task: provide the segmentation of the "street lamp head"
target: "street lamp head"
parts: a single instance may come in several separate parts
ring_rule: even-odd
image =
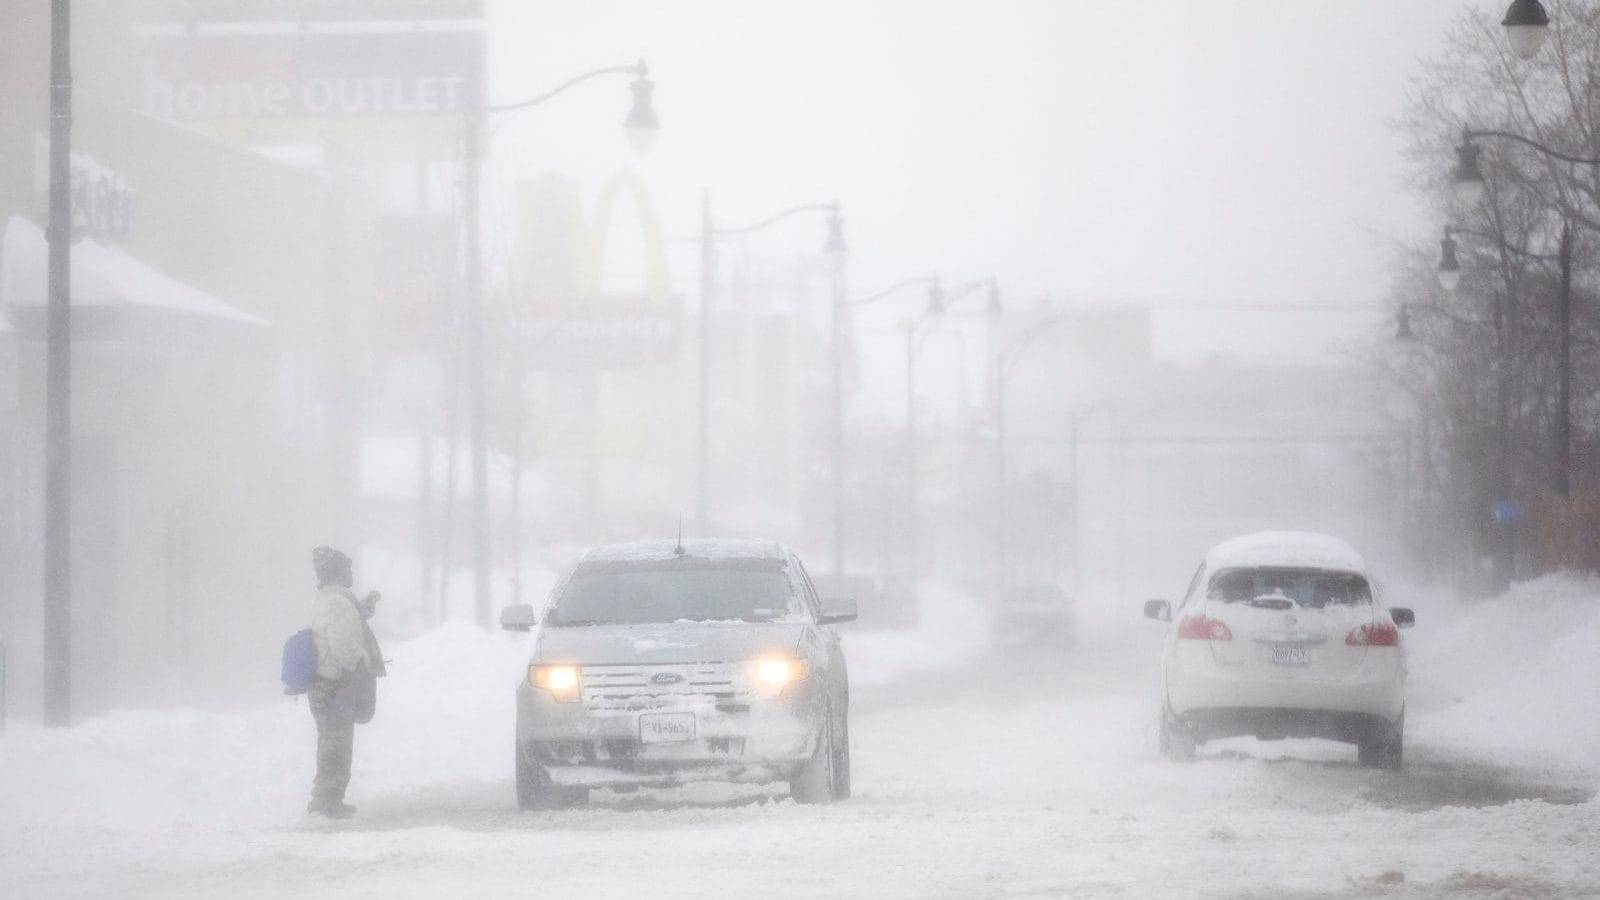
[[[1505,28],[1509,44],[1517,56],[1525,60],[1533,58],[1539,51],[1547,39],[1549,31],[1549,17],[1539,0],[1513,0],[1502,23]]]
[[[941,315],[945,312],[946,306],[943,288],[937,279],[933,279],[929,287],[928,294],[929,301],[927,315],[931,317],[936,317]]]
[[[836,265],[842,265],[848,254],[848,248],[843,234],[844,223],[836,202],[828,218],[828,235],[824,250],[829,260]]]
[[[1413,341],[1417,338],[1412,330],[1409,309],[1403,304],[1397,315],[1397,328],[1395,337],[1396,341],[1408,342]]]
[[[1481,202],[1485,189],[1485,179],[1480,163],[1481,149],[1470,140],[1466,140],[1456,148],[1458,160],[1451,174],[1452,189],[1459,201],[1468,209],[1474,208]]]
[[[1437,276],[1440,284],[1446,291],[1453,291],[1458,288],[1461,277],[1460,266],[1457,255],[1457,242],[1447,233],[1441,242],[1441,257],[1437,269]]]
[[[632,105],[624,123],[631,147],[639,154],[649,153],[654,146],[659,131],[660,123],[653,106],[654,82],[647,77],[648,69],[641,59],[638,68],[638,75],[631,83]]]

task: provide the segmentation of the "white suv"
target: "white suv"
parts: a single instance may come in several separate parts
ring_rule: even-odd
[[[1176,610],[1165,599],[1146,602],[1145,616],[1170,623],[1163,656],[1164,698],[1160,721],[1161,752],[1175,761],[1192,759],[1197,744],[1214,738],[1249,735],[1268,740],[1289,737],[1319,737],[1357,744],[1361,764],[1398,769],[1402,760],[1406,666],[1400,630],[1415,623],[1410,609],[1383,606],[1360,555],[1341,539],[1309,533],[1263,532],[1226,541],[1209,551]]]

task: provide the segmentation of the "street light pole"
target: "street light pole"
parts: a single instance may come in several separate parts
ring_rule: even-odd
[[[481,241],[481,187],[482,163],[480,141],[483,124],[481,115],[466,116],[463,214],[466,225],[464,243],[466,262],[464,315],[466,320],[466,350],[468,361],[469,436],[471,469],[471,515],[473,534],[474,607],[478,625],[488,628],[491,622],[491,535],[488,492],[487,405],[487,380],[484,340],[485,327]]]
[[[710,194],[708,190],[703,198],[701,243],[702,247],[699,337],[698,410],[696,464],[696,522],[703,535],[709,531],[710,460],[712,355],[713,334],[710,321],[715,303],[716,238],[745,235],[760,231],[795,216],[815,212],[830,213],[830,230],[825,252],[830,258],[845,254],[838,202],[795,206],[747,226],[721,229],[715,227],[711,209]]]
[[[1573,237],[1569,220],[1564,219],[1559,244],[1559,281],[1557,317],[1559,324],[1558,371],[1558,391],[1556,425],[1556,492],[1562,499],[1569,496],[1571,486],[1572,378],[1571,350],[1572,338],[1572,271]]]
[[[831,416],[833,572],[836,577],[844,576],[844,543],[843,482],[844,476],[842,355],[843,349],[842,332],[847,296],[843,231],[843,221],[836,207],[829,219],[829,255],[832,268],[832,288],[830,326],[831,392]]]
[[[491,540],[488,489],[487,361],[483,352],[485,324],[481,232],[482,132],[488,114],[526,109],[543,103],[584,82],[607,75],[632,75],[633,104],[624,122],[635,150],[647,151],[659,126],[652,104],[654,84],[648,77],[648,66],[641,60],[634,64],[597,69],[572,78],[548,92],[520,102],[501,105],[488,105],[467,111],[464,117],[464,148],[463,197],[465,273],[463,310],[468,360],[469,427],[472,497],[474,600],[476,618],[481,626],[489,627],[492,621]]]
[[[1008,562],[1007,511],[1008,503],[1005,412],[1006,381],[1011,366],[1015,364],[1023,351],[1054,326],[1065,320],[1069,314],[1063,313],[1047,317],[1022,334],[1013,345],[996,353],[994,413],[995,429],[995,561],[995,603],[1003,602],[1008,578]]]
[[[1102,403],[1083,409],[1074,410],[1070,415],[1071,438],[1070,475],[1072,490],[1073,518],[1072,557],[1073,561],[1072,596],[1075,603],[1080,599],[1082,577],[1082,497],[1080,471],[1080,431],[1082,420],[1103,409],[1111,408],[1111,403]]]
[[[995,486],[994,504],[995,576],[995,592],[992,602],[997,605],[1004,602],[1008,571],[1008,541],[1006,524],[1008,515],[1005,404],[1006,359],[1003,354],[997,361],[995,377]]]
[[[702,537],[709,532],[708,512],[711,400],[711,352],[712,336],[711,319],[715,285],[715,232],[712,216],[709,189],[703,197],[702,210],[701,287],[700,294],[699,329],[698,416],[696,482],[696,522]]]
[[[917,578],[920,571],[920,517],[918,507],[918,467],[915,401],[915,364],[924,342],[932,331],[919,331],[921,324],[933,322],[953,305],[975,290],[987,288],[988,312],[991,321],[1001,312],[997,279],[990,278],[966,283],[945,292],[935,278],[929,288],[929,308],[922,317],[908,322],[906,328],[906,410],[905,465],[907,518],[906,523],[907,586],[913,606],[917,603],[918,591]],[[965,384],[963,380],[962,389],[963,406],[965,402]],[[965,361],[963,350],[963,373]]]
[[[72,228],[70,189],[70,146],[72,121],[69,0],[51,0],[51,53],[46,370],[44,582],[44,687],[43,721],[50,726],[71,725],[71,390],[70,271]]]
[[[945,308],[945,296],[937,276],[925,276],[904,280],[850,304],[857,307],[868,305],[906,288],[921,285],[927,286],[929,291],[929,307],[921,319],[907,321],[906,327],[907,340],[906,355],[906,440],[904,464],[907,483],[907,504],[910,510],[907,527],[908,587],[915,603],[917,567],[915,492],[914,417],[914,364],[918,346],[918,329],[922,321],[942,314]],[[842,490],[836,477],[835,491],[836,501],[836,530],[839,526],[838,511],[841,507]],[[842,417],[836,421],[836,435],[842,431]],[[842,574],[842,560],[836,557],[836,571]],[[972,285],[964,285],[960,290],[965,290]]]

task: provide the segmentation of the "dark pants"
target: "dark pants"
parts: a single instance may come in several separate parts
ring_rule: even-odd
[[[342,802],[350,778],[355,723],[349,712],[334,702],[336,683],[318,680],[309,693],[310,706],[317,728],[317,770],[313,785],[312,802],[320,804],[334,804]]]

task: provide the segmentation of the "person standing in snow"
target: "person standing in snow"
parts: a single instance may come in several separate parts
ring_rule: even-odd
[[[310,706],[317,728],[317,769],[307,813],[342,819],[354,814],[355,808],[343,802],[350,777],[355,724],[369,722],[375,710],[376,678],[385,675],[384,660],[367,620],[373,615],[380,595],[374,590],[358,601],[354,593],[351,557],[329,546],[318,546],[312,553],[319,590],[313,603],[310,626],[316,650],[316,678],[309,693]]]

